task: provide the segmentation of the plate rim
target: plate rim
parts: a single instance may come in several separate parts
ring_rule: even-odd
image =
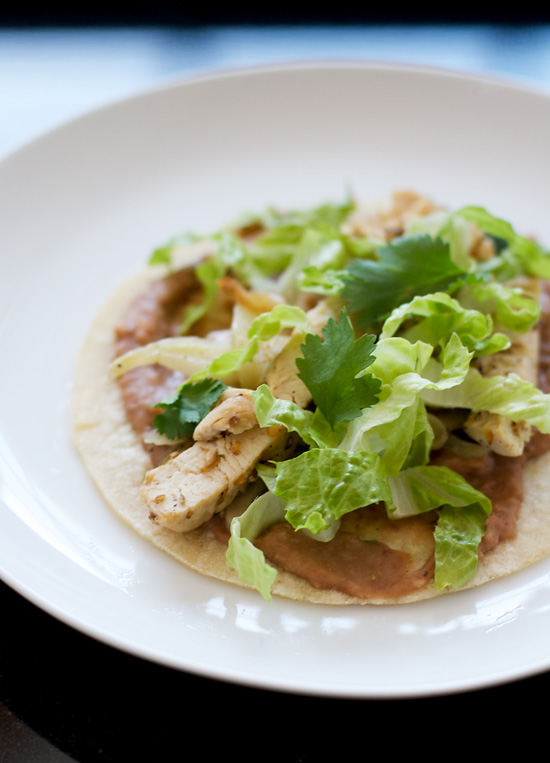
[[[289,71],[316,71],[334,68],[338,70],[355,69],[367,71],[381,71],[423,74],[436,77],[466,81],[529,94],[546,100],[550,99],[550,90],[518,78],[480,71],[468,71],[425,64],[365,58],[338,58],[332,59],[294,59],[223,68],[206,68],[190,73],[178,73],[162,77],[157,82],[130,92],[125,95],[107,100],[102,104],[86,109],[50,127],[4,154],[0,154],[0,167],[49,137],[92,117],[127,105],[163,92],[195,85],[205,82]]]

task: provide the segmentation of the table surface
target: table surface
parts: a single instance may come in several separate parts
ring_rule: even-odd
[[[542,738],[544,703],[540,699],[550,687],[550,673],[498,687],[458,695],[410,700],[351,700],[288,695],[235,686],[175,671],[129,656],[77,632],[31,605],[8,587],[0,584],[3,617],[0,640],[0,760],[4,762],[127,761],[138,755],[158,760],[197,753],[195,737],[212,758],[234,748],[234,755],[252,760],[269,746],[269,756],[284,761],[328,760],[332,755],[372,750],[372,732],[391,742],[393,750],[412,742],[422,751],[440,727],[468,749],[507,715],[514,727],[529,722],[528,739]],[[255,27],[20,29],[0,29],[0,157],[51,127],[98,106],[190,73],[289,60],[364,59],[419,64],[502,77],[550,91],[550,26],[366,26],[312,27],[302,26]]]

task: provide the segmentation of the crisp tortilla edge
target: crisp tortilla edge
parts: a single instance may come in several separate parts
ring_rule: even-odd
[[[148,268],[141,271],[118,288],[97,315],[83,344],[76,363],[72,399],[72,436],[73,442],[102,497],[114,512],[138,534],[192,570],[220,581],[247,587],[239,579],[236,571],[228,567],[225,560],[225,547],[207,532],[200,529],[184,534],[156,527],[148,518],[148,510],[140,495],[140,487],[150,463],[134,431],[126,419],[118,384],[109,378],[107,368],[112,359],[114,328],[131,302],[159,273],[157,269]],[[272,590],[274,595],[299,601],[332,605],[369,604],[384,605],[416,602],[474,587],[524,569],[550,554],[550,534],[549,509],[544,497],[549,486],[550,457],[548,453],[528,463],[524,469],[525,493],[516,539],[501,544],[481,561],[476,576],[462,589],[439,590],[431,583],[414,593],[397,599],[359,599],[334,591],[317,590],[306,581],[286,571],[279,571]]]

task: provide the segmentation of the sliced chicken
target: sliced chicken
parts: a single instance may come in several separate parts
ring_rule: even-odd
[[[193,437],[197,441],[210,441],[229,434],[239,434],[252,428],[258,424],[251,389],[229,388],[222,393],[218,405],[196,426]]]
[[[281,428],[262,429],[257,424],[252,430],[205,442],[198,442],[175,458],[148,473],[141,493],[150,510],[150,519],[155,523],[177,532],[186,532],[194,529],[228,506],[241,491],[245,489],[256,464],[263,459],[279,460],[289,456],[295,447],[295,438]]]
[[[282,351],[272,362],[267,370],[266,383],[275,397],[291,401],[302,407],[308,405],[311,399],[311,394],[305,385],[297,376],[298,370],[296,364],[296,359],[301,356],[300,346],[303,341],[302,335],[293,335]]]
[[[537,386],[538,378],[538,362],[540,350],[540,333],[538,327],[524,333],[514,332],[500,328],[496,328],[500,333],[504,333],[509,337],[511,344],[508,349],[498,353],[479,357],[472,362],[472,366],[477,368],[483,376],[507,375],[513,373]]]
[[[371,204],[358,207],[343,225],[344,233],[368,237],[384,241],[388,241],[402,235],[408,222],[416,218],[430,214],[442,208],[434,206],[432,201],[413,191],[402,190],[394,192],[390,203]]]
[[[194,434],[195,444],[166,463],[148,472],[140,494],[149,507],[151,521],[178,532],[185,532],[194,529],[228,506],[245,487],[257,463],[262,460],[279,460],[289,457],[296,446],[296,437],[288,433],[284,427],[260,428],[256,419],[251,390],[234,390],[224,392],[225,397],[197,427]],[[304,384],[297,378],[296,358],[300,355],[301,334],[292,334],[267,369],[266,381],[274,396],[290,400],[305,408],[312,397]],[[313,330],[319,332],[332,314],[329,308],[320,304],[307,313]]]
[[[526,443],[531,439],[532,431],[531,425],[524,421],[515,422],[501,415],[482,411],[470,415],[464,426],[464,430],[473,440],[488,447],[494,452],[500,455],[514,457],[522,455]]]
[[[537,326],[525,333],[516,333],[497,327],[497,330],[508,335],[511,342],[510,348],[502,352],[477,358],[472,364],[484,376],[506,375],[514,373],[538,387],[538,371],[540,348],[540,330]],[[464,430],[473,440],[488,447],[499,455],[516,457],[522,454],[526,443],[530,440],[532,433],[532,426],[524,421],[515,422],[499,414],[481,411],[471,413],[464,425]],[[532,292],[538,289],[538,281],[531,279],[529,286]]]

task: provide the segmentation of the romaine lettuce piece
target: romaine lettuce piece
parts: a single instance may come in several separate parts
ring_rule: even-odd
[[[449,587],[457,588],[463,586],[475,575],[478,565],[478,548],[486,530],[486,515],[482,506],[478,502],[461,508],[454,508],[449,505],[445,506],[440,510],[438,522],[434,533],[435,541],[435,560],[434,583],[437,588],[442,589]]]
[[[343,515],[356,509],[383,500],[389,500],[390,494],[386,474],[379,457],[374,453],[345,451],[340,449],[328,448],[310,450],[293,459],[276,463],[277,480],[274,492],[286,502],[286,518],[295,529],[307,529],[316,534],[328,528]]]
[[[421,216],[408,222],[405,228],[405,236],[410,237],[414,236],[427,235],[434,239],[439,238],[449,245],[450,256],[452,261],[462,270],[470,273],[476,266],[475,260],[469,254],[474,241],[475,228],[474,224],[462,218],[456,216],[451,212],[441,210],[425,216]]]
[[[514,421],[527,421],[544,433],[550,433],[550,395],[544,393],[529,382],[513,373],[503,376],[484,377],[476,369],[470,368],[463,382],[451,388],[441,389],[427,387],[421,391],[422,400],[432,407],[469,409],[475,412],[484,411],[502,415]]]
[[[437,509],[439,514],[434,535],[435,543],[435,585],[441,589],[448,587],[460,587],[470,580],[477,571],[478,559],[478,547],[486,530],[486,521],[492,510],[491,501],[482,493],[474,488],[460,475],[445,467],[425,465],[407,469],[389,478],[392,497],[390,515],[397,519]]]
[[[493,315],[497,323],[501,326],[512,331],[521,332],[527,332],[537,323],[540,317],[540,305],[535,297],[518,287],[507,286],[496,281],[479,280],[465,283],[456,296],[457,300],[464,306],[489,314]]]
[[[317,266],[311,265],[305,267],[302,271],[300,279],[300,291],[317,294],[329,297],[339,295],[344,286],[344,280],[345,270],[330,268],[322,269]]]
[[[226,554],[227,565],[237,570],[240,580],[244,583],[254,586],[269,603],[271,600],[271,588],[276,576],[276,570],[266,562],[263,552],[253,545],[253,541],[274,523],[283,520],[285,509],[285,502],[271,492],[267,492],[255,499],[242,515],[233,518],[230,527],[230,537]]]
[[[460,384],[466,377],[472,355],[463,345],[457,335],[453,334],[440,354],[440,362],[435,363],[436,373],[427,373],[434,348],[429,344],[421,342],[411,343],[400,337],[390,337],[379,341],[375,349],[375,361],[369,369],[382,383],[378,402],[348,425],[339,447],[348,450],[368,450],[374,447],[374,443],[379,440],[381,449],[386,438],[402,437],[404,450],[411,447],[414,437],[418,436],[418,431],[410,427],[408,417],[400,418],[405,410],[415,406],[420,395],[426,389],[444,390]],[[389,424],[397,426],[400,435],[390,429]],[[396,459],[395,468],[400,469],[400,460]]]
[[[379,337],[383,339],[397,334],[404,324],[411,319],[417,319],[414,324],[402,333],[411,343],[420,340],[436,347],[446,344],[453,332],[459,337],[463,345],[476,355],[487,355],[507,349],[510,344],[509,338],[501,333],[493,333],[493,321],[491,316],[476,309],[468,309],[457,300],[442,291],[424,296],[419,296],[395,309],[385,321]]]
[[[275,398],[268,386],[263,384],[254,391],[253,395],[258,421],[261,427],[284,426],[287,430],[296,432],[306,444],[312,447],[336,447],[342,436],[345,424],[339,426],[333,429],[318,408],[314,412],[305,409],[291,401]]]
[[[462,507],[477,503],[481,505],[487,518],[492,509],[490,500],[482,493],[474,488],[458,473],[444,466],[421,465],[402,470],[399,474],[390,476],[388,480],[391,492],[391,508],[390,515],[396,519],[412,516],[439,508],[447,504],[454,507]]]
[[[518,234],[510,223],[493,215],[483,208],[475,206],[468,206],[455,211],[454,215],[474,223],[483,231],[491,236],[507,241],[510,255],[507,264],[509,269],[513,261],[516,271],[543,278],[550,278],[550,256],[536,241]],[[498,258],[493,258],[497,262],[488,261],[488,266],[491,270],[494,265],[498,265],[498,259],[503,258],[501,253]],[[508,271],[507,276],[511,275]]]

